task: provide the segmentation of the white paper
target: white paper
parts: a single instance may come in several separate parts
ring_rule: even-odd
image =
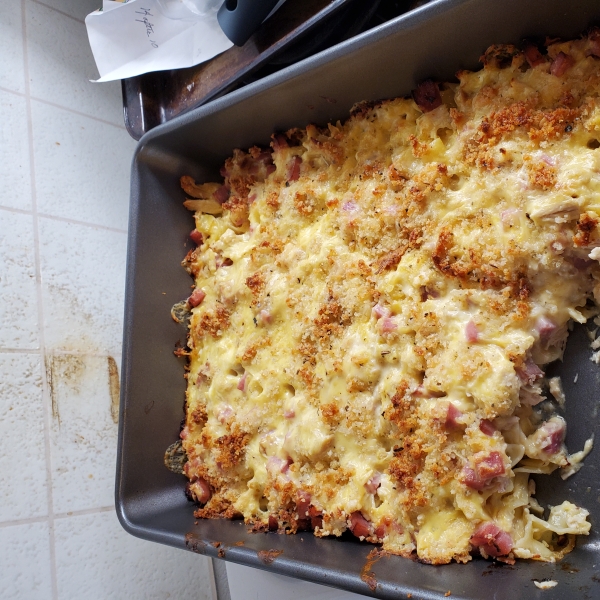
[[[87,16],[85,20],[89,39],[98,70],[101,76],[97,81],[101,82],[130,77],[148,72],[194,66],[215,56],[233,45],[220,28],[215,13],[201,18],[190,15],[190,19],[172,19],[165,16],[161,11],[157,0],[130,0],[126,3],[104,0],[102,11],[97,11]]]

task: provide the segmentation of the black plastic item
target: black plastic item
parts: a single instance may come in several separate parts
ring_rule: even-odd
[[[225,0],[218,12],[217,17],[220,26],[227,37],[237,46],[243,46],[250,37],[277,4],[278,0]]]
[[[351,537],[318,539],[311,535],[249,534],[244,523],[219,520],[194,520],[193,507],[184,496],[185,479],[167,470],[163,464],[164,451],[178,436],[185,390],[184,364],[172,354],[176,343],[185,343],[186,332],[169,318],[172,305],[189,295],[191,280],[179,263],[191,246],[188,235],[194,224],[191,214],[183,208],[179,177],[185,173],[200,181],[217,180],[222,162],[235,148],[268,143],[272,131],[345,118],[354,102],[405,95],[427,76],[448,81],[459,68],[477,68],[479,55],[492,43],[517,43],[526,36],[576,36],[600,17],[598,0],[503,0],[438,0],[353,39],[193,111],[151,131],[142,138],[133,160],[116,495],[116,510],[124,529],[139,537],[287,575],[380,598],[443,599],[448,591],[454,599],[494,598],[498,600],[600,598],[600,576],[600,452],[597,448],[586,458],[583,470],[564,482],[558,474],[539,478],[539,501],[546,506],[569,500],[590,510],[591,536],[579,538],[578,547],[558,565],[519,560],[513,567],[476,559],[465,565],[431,566],[393,556],[383,557],[369,568],[377,585],[373,590],[360,576],[373,547]],[[588,436],[600,433],[597,420],[600,368],[590,361],[589,341],[582,328],[576,328],[569,341],[564,363],[555,366],[562,375],[567,400],[568,446],[572,452],[580,450]],[[557,580],[557,587],[543,591],[534,586],[534,580]]]

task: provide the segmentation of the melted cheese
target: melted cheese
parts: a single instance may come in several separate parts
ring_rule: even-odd
[[[548,522],[529,513],[539,511],[528,476],[568,466],[562,418],[543,422],[533,405],[542,400],[538,368],[561,356],[570,318],[582,322],[600,270],[587,256],[600,241],[597,224],[600,207],[600,71],[585,39],[548,47],[549,60],[529,69],[521,52],[506,46],[513,64],[500,69],[498,46],[489,50],[480,73],[460,72],[458,87],[446,86],[441,106],[424,113],[412,100],[396,99],[358,108],[349,120],[322,129],[312,126],[274,137],[273,151],[238,151],[224,164],[225,186],[181,184],[195,199],[228,198],[221,209],[196,213],[196,227],[204,240],[184,261],[205,297],[191,312],[186,426],[182,433],[192,496],[204,503],[197,517],[242,517],[257,530],[313,528],[316,535],[340,535],[346,528],[389,551],[434,563],[468,560],[474,549],[510,561],[515,556],[553,561],[565,552],[557,546],[558,535],[588,533],[587,512],[567,502],[552,509]],[[575,61],[561,78],[551,74],[551,61],[562,51]]]

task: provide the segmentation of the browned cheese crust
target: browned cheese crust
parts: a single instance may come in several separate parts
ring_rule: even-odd
[[[541,47],[492,46],[484,55],[480,72],[458,72],[459,84],[422,83],[411,98],[359,104],[346,122],[293,130],[273,136],[270,149],[235,150],[222,169],[222,182],[200,184],[183,176],[187,207],[195,212],[194,248],[183,261],[197,288],[187,301],[191,310],[186,420],[181,436],[188,458],[185,469],[190,497],[200,503],[196,517],[244,518],[256,531],[294,532],[309,529],[319,536],[340,535],[347,529],[390,552],[435,564],[469,560],[473,552],[511,562],[517,557],[554,561],[572,547],[572,535],[588,533],[587,511],[565,501],[544,521],[529,473],[574,472],[584,454],[569,454],[564,444],[565,420],[537,410],[544,399],[543,367],[562,355],[569,322],[594,318],[599,276],[600,149],[600,40],[595,30],[580,39]]]

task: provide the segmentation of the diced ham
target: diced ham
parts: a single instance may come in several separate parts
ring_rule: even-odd
[[[381,473],[376,472],[365,484],[366,491],[370,494],[375,494],[377,490],[380,486],[382,477],[381,478]]]
[[[268,472],[281,472],[281,468],[285,461],[275,456],[270,456],[267,461],[266,468]]]
[[[364,517],[360,511],[354,511],[350,516],[350,529],[355,536],[361,538],[361,537],[365,538],[369,536],[372,531],[372,527],[370,522]]]
[[[309,514],[311,523],[311,527],[314,529],[318,527],[322,529],[323,522],[322,511],[311,505],[309,509]]]
[[[492,557],[505,556],[513,549],[513,542],[511,536],[506,532],[501,529],[495,524],[491,522],[487,522],[480,525],[470,539],[471,544],[479,549],[481,553]]]
[[[306,531],[310,530],[311,521],[312,520],[308,517],[300,519],[300,518],[296,521],[297,531]]]
[[[189,433],[189,429],[186,425],[181,431],[179,435],[180,439],[184,440],[188,437]]]
[[[302,158],[298,155],[294,155],[289,162],[287,166],[286,178],[288,182],[295,181],[299,179],[300,173],[300,166],[302,162]]]
[[[247,373],[244,373],[242,377],[240,379],[237,385],[237,389],[243,392],[245,391],[246,387]]]
[[[390,317],[391,315],[391,311],[388,307],[384,307],[378,303],[373,307],[372,312],[373,316],[377,319],[379,319],[383,317]]]
[[[263,151],[257,156],[255,160],[264,164],[272,163],[272,155],[270,151]]]
[[[532,359],[531,357],[528,357],[521,367],[515,368],[515,372],[523,384],[532,384],[544,376],[544,373]]]
[[[501,454],[496,451],[491,451],[489,456],[476,463],[476,469],[480,477],[484,480],[488,480],[494,477],[502,475],[505,473],[505,466]]]
[[[548,342],[552,335],[557,329],[557,325],[550,319],[548,317],[542,316],[537,320],[535,325],[535,329],[539,335],[541,341],[545,343]]]
[[[265,166],[274,164],[273,163],[273,155],[267,150],[265,150],[259,154],[256,158],[257,161],[263,163]]]
[[[374,530],[374,534],[380,539],[384,537],[385,535],[386,527],[385,529],[385,524],[381,524]]]
[[[259,319],[262,324],[270,324],[272,321],[272,316],[270,312],[264,309],[260,311],[259,315]]]
[[[193,498],[198,502],[202,504],[206,504],[212,496],[212,492],[207,482],[202,478],[198,478],[197,480],[191,483],[189,487],[189,491]]]
[[[281,134],[273,134],[271,137],[272,140],[271,145],[275,151],[289,147],[288,141],[285,135]]]
[[[199,369],[196,381],[196,385],[200,385],[206,383],[210,380],[210,365],[207,360],[204,366]]]
[[[282,458],[272,456],[268,459],[266,467],[269,472],[274,473],[282,473],[284,474],[288,472],[289,468],[293,461],[290,457],[286,460],[280,459]]]
[[[553,167],[556,166],[556,158],[544,153],[540,154],[540,159],[546,164]]]
[[[455,429],[462,425],[457,421],[464,415],[451,401],[448,405],[445,421],[445,427],[450,430]]]
[[[474,461],[474,468],[467,466],[463,467],[462,472],[462,480],[464,484],[473,489],[480,490],[487,486],[491,479],[498,476],[504,475],[505,471],[504,463],[501,454],[496,451],[492,451],[486,456],[477,457]]]
[[[494,434],[497,430],[495,426],[490,420],[486,419],[482,419],[480,422],[479,427],[480,431],[489,436],[493,436]]]
[[[518,209],[514,208],[510,208],[505,210],[501,212],[501,220],[504,226],[509,227],[515,225],[518,221],[518,219],[522,211]]]
[[[381,321],[381,331],[384,333],[389,333],[394,331],[397,329],[397,325],[395,321],[390,317],[384,317]]]
[[[529,406],[535,406],[545,400],[545,397],[541,394],[541,390],[534,387],[530,388],[526,387],[521,387],[519,394],[519,399],[521,404]]]
[[[228,200],[230,194],[230,190],[228,186],[222,185],[212,195],[214,199],[220,204],[222,204]]]
[[[227,405],[219,409],[217,413],[217,419],[222,425],[226,422],[234,415],[234,411],[230,405]]]
[[[298,490],[296,498],[296,507],[298,514],[299,518],[303,519],[309,515],[309,511],[311,499],[311,495],[303,490]]]
[[[479,337],[479,332],[477,327],[475,323],[471,320],[465,325],[465,336],[468,343],[474,343],[478,341]]]
[[[359,208],[357,204],[353,200],[349,200],[342,205],[342,210],[348,213],[354,214],[355,213],[359,211]]]
[[[485,486],[485,482],[483,482],[475,471],[470,466],[464,466],[461,472],[461,477],[462,481],[466,486],[477,490],[482,490]]]
[[[196,472],[198,468],[202,465],[202,461],[199,457],[195,457],[195,458],[187,461],[183,466],[183,470],[185,475],[189,478],[195,477],[194,473]]]
[[[550,69],[550,73],[556,77],[560,77],[568,70],[573,66],[575,62],[573,58],[561,51],[556,57],[551,64]]]
[[[295,411],[290,409],[291,410],[288,410],[284,411],[284,418],[289,419],[291,419],[295,417]]]
[[[593,264],[593,260],[576,256],[567,257],[568,262],[569,262],[579,271],[584,271],[588,268]]]
[[[247,156],[242,164],[242,168],[246,168],[250,174],[254,175],[258,180],[262,180],[262,171],[265,170],[267,175],[274,171],[275,167],[273,163],[272,155],[270,151],[264,151],[253,157]]]
[[[589,50],[589,54],[594,56],[596,57],[600,57],[600,38],[595,38],[597,39],[590,39]]]
[[[542,424],[538,430],[538,431],[542,432],[542,440],[541,447],[544,452],[550,455],[555,454],[561,450],[563,442],[565,438],[566,430],[566,425],[564,420],[559,418],[554,417]]]
[[[197,306],[202,303],[206,296],[205,292],[201,288],[196,288],[190,296],[187,301],[188,305],[193,308]]]
[[[413,98],[418,107],[424,112],[428,112],[433,110],[442,104],[442,100],[439,89],[437,84],[431,80],[426,80],[417,86],[417,87],[412,93]]]
[[[224,258],[218,254],[215,261],[217,269],[218,268],[231,266],[233,263],[232,259],[228,257]]]
[[[590,31],[589,35],[588,54],[593,56],[600,57],[600,30],[596,27]]]
[[[523,53],[528,63],[532,68],[536,66],[545,62],[545,58],[540,52],[538,48],[533,44],[527,44],[524,49]]]
[[[190,236],[189,236],[194,243],[198,246],[200,246],[203,242],[203,236],[201,232],[196,229],[195,229],[191,231]]]

